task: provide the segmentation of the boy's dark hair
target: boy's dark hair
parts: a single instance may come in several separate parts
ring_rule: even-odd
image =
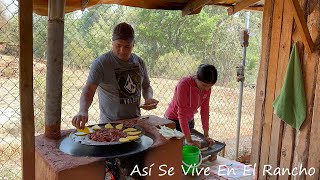
[[[127,40],[131,42],[133,41],[135,36],[134,34],[134,30],[132,26],[131,25],[124,22],[122,22],[115,26],[114,31],[113,29],[112,40],[113,41],[120,39],[123,40]]]
[[[205,83],[210,84],[215,84],[217,80],[217,75],[218,77],[217,71],[215,67],[215,66],[208,64],[202,64],[198,67],[197,74],[197,79]]]

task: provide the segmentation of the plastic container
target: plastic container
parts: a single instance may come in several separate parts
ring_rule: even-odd
[[[188,174],[192,174],[193,171],[195,174],[196,170],[194,170],[200,166],[202,162],[202,158],[200,149],[194,146],[186,145],[184,145],[183,148],[182,155],[183,155],[182,159],[183,167],[183,172],[188,172]]]

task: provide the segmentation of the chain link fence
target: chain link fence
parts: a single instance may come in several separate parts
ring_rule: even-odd
[[[157,109],[150,111],[142,111],[142,115],[156,115],[162,117],[173,95],[175,86],[181,77],[194,74],[199,64],[204,63],[214,64],[217,68],[219,75],[217,84],[213,86],[210,104],[210,136],[217,140],[227,143],[225,157],[234,158],[235,152],[239,84],[236,80],[236,67],[242,60],[242,48],[240,44],[240,32],[244,30],[245,15],[242,11],[233,16],[228,16],[226,9],[214,6],[206,7],[197,15],[182,17],[180,11],[149,10],[113,5],[99,5],[85,10],[66,14],[65,19],[64,62],[62,112],[62,129],[73,128],[70,122],[78,110],[81,91],[85,83],[91,63],[96,57],[111,49],[111,35],[113,27],[120,22],[126,21],[134,26],[136,33],[134,52],[143,58],[147,66],[154,91],[155,98],[160,101]],[[0,1],[0,130],[0,179],[21,179],[21,150],[19,96],[18,70],[19,52],[18,2],[14,0]],[[260,51],[262,12],[251,12],[250,17],[250,37],[246,64],[242,112],[240,147],[240,155],[246,152],[250,153],[255,101],[255,87],[259,62]],[[45,98],[47,25],[47,17],[39,16],[34,14],[33,30],[34,44],[34,91],[35,125],[36,135],[44,133]],[[89,112],[89,124],[98,123],[99,109],[96,95]],[[197,130],[202,131],[199,113],[195,117]]]

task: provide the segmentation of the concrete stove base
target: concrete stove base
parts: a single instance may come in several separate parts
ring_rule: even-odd
[[[58,141],[49,139],[42,135],[38,135],[35,140],[35,156],[36,176],[36,180],[67,180],[71,179],[84,180],[92,179],[97,180],[104,180],[105,174],[105,158],[97,157],[77,157],[66,154],[62,152],[58,149]],[[167,140],[160,135],[156,127],[160,125],[165,125],[171,128],[175,128],[175,123],[169,120],[150,115],[149,118],[145,120],[140,120],[136,123],[153,136],[154,144],[146,151],[145,162],[146,168],[151,167],[151,173],[143,177],[146,179],[155,180],[160,178],[173,179],[182,179],[182,174],[181,166],[182,158],[182,153],[183,140],[173,139]],[[71,130],[62,131],[62,137],[63,137],[69,134]],[[171,174],[164,173],[169,171],[169,167],[172,169]],[[142,169],[139,170],[142,174]],[[146,170],[149,172],[150,169]]]

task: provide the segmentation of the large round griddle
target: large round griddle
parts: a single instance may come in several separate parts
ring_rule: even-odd
[[[62,139],[59,143],[59,148],[62,152],[75,156],[82,156],[103,157],[108,158],[123,157],[139,153],[140,152],[144,151],[150,147],[153,143],[153,139],[146,135],[142,135],[138,140],[126,143],[113,145],[106,145],[102,146],[84,145],[77,142],[76,142],[68,136]]]

